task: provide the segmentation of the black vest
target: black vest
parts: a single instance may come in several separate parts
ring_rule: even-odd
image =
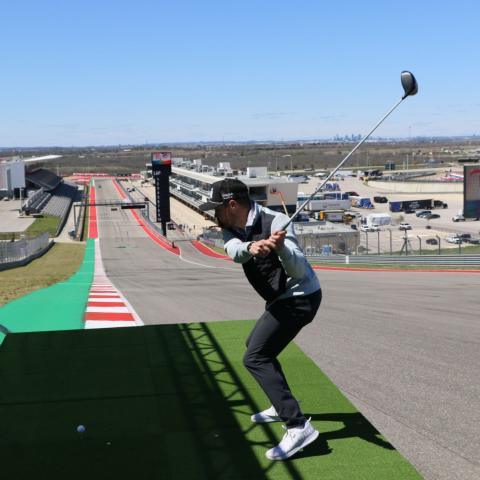
[[[280,261],[276,252],[272,251],[269,255],[263,258],[257,257],[253,257],[248,261],[242,265],[247,278],[250,283],[253,287],[267,302],[271,302],[286,291],[287,275]],[[255,241],[269,238],[271,233],[271,225],[275,216],[261,211],[245,240],[246,241]]]

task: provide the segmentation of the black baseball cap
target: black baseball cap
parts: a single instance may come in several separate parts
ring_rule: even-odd
[[[222,205],[230,199],[234,199],[238,201],[246,200],[250,199],[247,186],[240,180],[229,178],[213,183],[209,199],[205,202],[201,203],[198,207],[201,211],[213,210]]]

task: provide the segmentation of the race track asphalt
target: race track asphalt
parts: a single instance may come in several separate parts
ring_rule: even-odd
[[[322,285],[324,300],[316,319],[299,334],[297,343],[361,411],[428,480],[471,480],[480,478],[480,324],[476,310],[480,288],[480,274],[456,273],[322,271],[317,272]],[[102,257],[108,276],[133,305],[145,324],[152,324],[258,318],[264,304],[247,283],[240,267],[230,262],[205,257],[187,243],[181,244],[182,259],[162,249],[147,237],[128,210],[113,211],[107,207],[98,209]],[[97,195],[98,199],[117,198],[117,193],[110,181],[101,181]]]

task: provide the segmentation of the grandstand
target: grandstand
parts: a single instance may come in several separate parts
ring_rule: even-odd
[[[38,188],[42,188],[46,191],[52,191],[62,182],[62,178],[56,175],[52,172],[45,169],[39,168],[26,174],[26,180],[27,186],[32,185]]]
[[[61,178],[52,172],[44,169],[38,169],[26,174],[26,182],[31,193],[22,208],[23,211],[28,214],[45,214],[60,217],[59,232],[65,223],[72,203],[77,195],[78,188],[74,183],[66,182]]]
[[[71,204],[75,199],[77,192],[77,187],[74,185],[66,182],[62,182],[52,193],[50,198],[41,211],[43,213],[50,215],[56,216],[63,218],[67,213],[69,209]]]
[[[35,213],[39,213],[48,202],[51,197],[51,193],[47,192],[42,188],[40,188],[30,195],[22,207],[22,209],[25,213],[30,214]]]

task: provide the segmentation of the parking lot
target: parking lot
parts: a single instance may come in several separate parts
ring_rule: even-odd
[[[410,193],[406,194],[383,191],[375,188],[375,181],[367,184],[355,177],[347,177],[338,181],[342,192],[355,191],[361,197],[370,197],[375,209],[353,208],[351,209],[361,215],[354,222],[359,230],[361,225],[360,218],[373,213],[388,213],[392,218],[392,225],[380,226],[378,231],[370,232],[360,231],[360,249],[372,253],[387,253],[400,251],[406,242],[408,250],[436,250],[440,247],[457,251],[469,243],[464,243],[459,246],[458,242],[448,243],[447,239],[457,234],[470,234],[472,238],[480,238],[480,222],[476,221],[453,222],[452,218],[463,210],[463,193]],[[448,208],[441,208],[431,209],[432,213],[440,217],[431,219],[417,217],[415,213],[390,212],[388,202],[393,201],[415,200],[418,199],[430,199],[439,200],[447,204]],[[319,178],[311,177],[308,183],[299,185],[299,191],[309,194],[313,192],[320,182]],[[389,200],[385,203],[373,203],[373,196],[384,196]],[[408,230],[400,229],[400,223],[408,223],[412,227]]]
[[[353,221],[360,233],[360,244],[359,253],[366,252],[374,254],[381,253],[386,254],[404,251],[406,247],[409,252],[413,250],[423,252],[449,248],[455,253],[468,245],[464,238],[461,245],[456,241],[448,242],[447,239],[458,234],[470,234],[472,238],[480,238],[480,222],[475,221],[453,222],[452,218],[463,210],[463,195],[459,193],[411,193],[405,194],[388,192],[375,188],[375,182],[366,183],[354,177],[348,177],[338,181],[342,192],[355,191],[362,197],[370,197],[375,209],[351,208],[360,216]],[[430,219],[417,217],[414,210],[410,213],[398,212],[389,212],[389,201],[415,200],[416,199],[431,199],[438,200],[447,204],[449,208],[437,208],[431,210],[434,215],[440,217]],[[202,227],[213,225],[199,214],[171,197],[172,205],[172,218],[178,223],[182,223],[197,233],[201,233]],[[361,219],[373,213],[385,213],[391,215],[392,221],[390,225],[380,226],[378,231],[361,231]],[[299,192],[311,194],[320,182],[319,178],[311,177],[307,184],[299,184]],[[129,186],[133,186],[154,199],[154,187],[148,183],[142,185],[138,182],[134,182]],[[373,203],[373,197],[380,196],[388,198],[386,203]],[[400,223],[408,223],[412,229],[406,230],[400,228]],[[138,195],[138,190],[133,195]]]
[[[11,232],[22,232],[25,230],[34,222],[35,218],[31,217],[19,217],[19,211],[21,207],[21,201],[17,199],[8,201],[0,200],[0,216],[1,220],[0,225],[0,233]]]

